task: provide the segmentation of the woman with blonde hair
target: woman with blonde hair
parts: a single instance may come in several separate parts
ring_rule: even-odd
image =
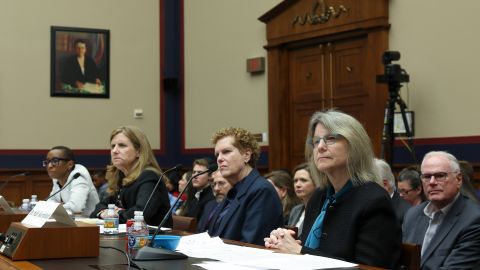
[[[116,204],[115,210],[118,214],[120,223],[124,223],[129,219],[134,218],[134,211],[143,211],[145,221],[150,225],[158,225],[169,210],[169,204],[168,193],[166,188],[164,182],[160,182],[156,190],[154,190],[160,176],[161,170],[156,160],[147,137],[139,128],[132,126],[124,126],[113,130],[110,137],[111,157],[112,164],[108,166],[106,176],[109,185],[106,198],[99,203],[90,217],[106,218],[105,217],[108,204]],[[172,226],[171,217],[165,226]],[[151,193],[151,198],[147,205]]]

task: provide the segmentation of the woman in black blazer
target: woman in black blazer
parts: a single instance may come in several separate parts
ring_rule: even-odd
[[[301,240],[297,241],[292,237],[293,231],[282,229],[273,230],[268,238],[265,238],[265,246],[284,252],[319,255],[336,258],[357,263],[387,268],[395,268],[401,249],[401,229],[396,217],[390,198],[385,190],[375,182],[377,177],[374,167],[374,157],[370,139],[361,124],[351,116],[335,110],[330,110],[323,112],[316,112],[310,119],[305,153],[313,174],[318,175],[321,182],[319,187],[311,197],[306,208],[305,218]]]
[[[154,190],[159,178],[161,171],[146,136],[139,128],[132,126],[124,126],[114,130],[110,136],[111,156],[112,165],[108,166],[106,175],[109,185],[106,198],[97,205],[95,210],[90,217],[104,218],[109,204],[116,204],[115,211],[119,214],[119,223],[124,223],[129,219],[134,218],[134,211],[143,211],[144,218],[147,224],[152,225],[159,225],[164,216],[169,211],[169,203],[168,192],[164,182],[160,182],[156,190]],[[171,216],[165,226],[171,226],[173,222]],[[151,198],[147,205],[151,193]]]

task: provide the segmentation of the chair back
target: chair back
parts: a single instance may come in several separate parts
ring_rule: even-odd
[[[192,233],[196,233],[197,231],[197,222],[196,218],[183,216],[179,216],[175,215],[174,217],[173,215],[173,230],[184,231]]]
[[[400,265],[400,269],[409,270],[419,270],[420,268],[421,256],[421,245],[409,243],[403,243],[401,249]]]

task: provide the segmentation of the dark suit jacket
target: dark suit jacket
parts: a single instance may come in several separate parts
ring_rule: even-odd
[[[399,193],[396,191],[395,190],[392,197],[392,201],[395,213],[396,213],[398,221],[399,221],[401,225],[403,222],[404,216],[405,214],[411,206],[407,201],[400,197]]]
[[[347,261],[391,269],[396,267],[401,251],[401,228],[396,218],[390,198],[386,191],[379,185],[373,182],[369,182],[360,186],[355,186],[346,193],[328,208],[324,218],[323,227],[319,249],[313,249],[303,246],[300,253],[304,253],[342,259]],[[305,243],[312,226],[320,212],[326,197],[326,189],[317,189],[307,203],[302,235],[300,240]]]
[[[154,188],[157,183],[159,177],[156,173],[150,170],[144,170],[134,182],[127,186],[121,187],[120,192],[111,196],[107,196],[98,204],[93,212],[92,211],[91,217],[96,217],[101,210],[108,208],[108,204],[112,203],[119,207],[126,209],[119,212],[119,223],[125,223],[129,219],[134,218],[134,211],[143,211],[147,201]],[[157,226],[162,220],[170,207],[167,190],[162,180],[160,181],[156,191],[153,195],[144,212],[144,218],[147,224]],[[171,216],[164,226],[171,227],[173,223]]]
[[[219,236],[223,238],[261,245],[264,245],[264,237],[268,236],[272,230],[283,226],[283,214],[282,205],[278,196],[273,186],[264,178],[260,174],[255,168],[250,173],[250,174],[234,186],[229,192],[226,199],[221,203],[224,205],[228,198],[230,201],[227,211],[219,223],[218,230],[209,232],[211,236]],[[231,197],[232,193],[236,195]]]
[[[219,206],[219,203],[215,200],[211,200],[206,204],[201,217],[197,224],[197,232],[201,233],[207,231],[209,223],[215,214],[214,211],[218,211],[217,206]]]
[[[85,73],[82,73],[80,65],[78,63],[76,54],[69,57],[64,61],[62,71],[62,82],[70,85],[75,86],[75,82],[78,81],[84,83],[86,82],[95,83],[96,79],[100,79],[100,75],[96,64],[94,60],[90,56],[85,56],[85,61],[84,65]]]
[[[201,218],[203,214],[206,204],[215,199],[212,188],[210,186],[206,186],[200,194],[200,196],[198,200],[195,198],[194,202],[189,205],[189,208],[186,215],[190,217],[195,217],[198,222]]]
[[[471,269],[480,259],[480,206],[471,202],[470,200],[460,195],[451,207],[423,255],[421,259],[421,268],[425,270],[436,269]],[[422,245],[425,233],[429,224],[429,218],[424,214],[423,210],[429,202],[425,202],[417,206],[411,208],[407,213],[404,219],[403,228],[403,242],[410,243],[414,243]]]

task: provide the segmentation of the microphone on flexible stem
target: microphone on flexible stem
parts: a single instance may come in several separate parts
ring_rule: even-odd
[[[189,258],[184,254],[177,252],[159,248],[154,248],[153,245],[155,238],[161,230],[162,227],[166,222],[170,216],[184,192],[185,192],[186,188],[178,195],[178,196],[174,203],[169,210],[165,215],[163,219],[158,226],[158,227],[152,236],[152,239],[148,245],[141,248],[133,260],[144,261],[161,260],[184,259]],[[186,185],[188,187],[193,179],[198,176],[206,173],[210,173],[215,171],[219,168],[217,164],[210,164],[207,170],[203,171],[191,176]]]
[[[45,199],[45,201],[46,201],[57,194],[63,190],[71,183],[77,178],[82,175],[78,172],[77,172],[69,182],[57,191]]]
[[[158,180],[146,203],[142,211],[144,212],[147,207],[147,206],[149,203],[157,188],[164,176],[165,175],[170,172],[173,171],[177,171],[181,169],[182,167],[182,165],[181,164],[177,164],[177,165],[167,170],[162,173],[161,174]]]
[[[25,172],[17,174],[11,176],[7,178],[5,182],[0,186],[0,192],[12,179],[22,176],[26,176],[30,175],[30,172]]]

